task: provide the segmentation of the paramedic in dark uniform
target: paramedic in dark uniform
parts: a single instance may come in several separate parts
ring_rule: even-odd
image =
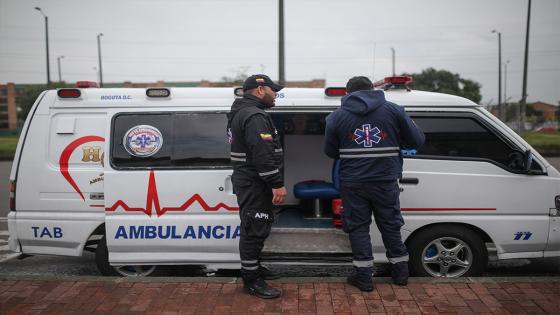
[[[268,285],[263,279],[278,278],[271,271],[261,266],[259,262],[261,252],[274,220],[273,207],[284,202],[286,191],[283,180],[283,151],[277,131],[270,116],[265,110],[275,105],[276,92],[280,91],[284,86],[276,84],[266,75],[253,75],[246,79],[243,85],[243,97],[235,100],[228,115],[228,136],[231,147],[231,158],[233,165],[232,185],[240,207],[241,222],[239,247],[241,262],[241,274],[243,279],[245,291],[262,298],[275,298],[281,296],[281,291]]]
[[[381,233],[387,256],[392,268],[391,274],[394,283],[398,285],[406,285],[408,280],[408,264],[409,256],[406,248],[402,241],[400,230],[404,223],[400,210],[398,181],[402,174],[402,158],[400,149],[418,149],[424,142],[425,138],[423,133],[405,112],[404,108],[385,100],[384,90],[373,90],[372,82],[366,77],[352,77],[347,84],[347,95],[343,97],[341,107],[329,115],[326,120],[325,143],[324,149],[326,154],[333,159],[340,159],[340,189],[343,205],[343,230],[349,234],[353,257],[354,273],[347,278],[347,282],[363,291],[373,291],[373,265],[372,246],[370,236],[370,226],[372,222],[372,214]]]

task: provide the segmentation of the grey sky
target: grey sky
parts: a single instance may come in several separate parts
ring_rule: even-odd
[[[96,80],[97,54],[96,35],[102,31],[103,74],[105,83],[126,81],[149,82],[157,80],[178,81],[218,80],[224,76],[233,76],[244,67],[248,73],[264,72],[277,80],[277,0],[209,0],[199,1],[97,0],[93,1],[63,0],[36,1],[28,0],[0,0],[0,82],[41,83],[46,82],[44,19],[33,7],[40,6],[49,18],[51,80],[58,80],[56,57],[62,55],[62,79],[70,82],[81,80]],[[491,33],[492,28],[502,32],[502,61],[509,60],[507,80],[507,94],[513,102],[521,98],[523,58],[527,0],[476,0],[462,1],[440,0],[405,1],[339,0],[285,0],[286,46],[286,80],[305,80],[325,77],[329,86],[343,85],[349,77],[360,74],[379,79],[391,73],[391,46],[396,49],[396,72],[418,72],[428,67],[450,70],[482,84],[483,104],[497,101],[497,58],[498,52],[497,35]],[[528,96],[529,101],[540,100],[555,104],[560,101],[560,0],[533,0],[532,8]]]

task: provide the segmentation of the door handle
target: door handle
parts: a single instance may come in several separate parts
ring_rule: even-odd
[[[408,184],[415,185],[419,184],[419,179],[417,178],[413,178],[409,177],[407,178],[403,178],[399,179],[399,183],[402,184]]]
[[[231,175],[227,175],[229,176],[226,176],[224,184],[226,194],[227,193],[233,195],[233,190],[232,179],[231,181],[232,176]]]

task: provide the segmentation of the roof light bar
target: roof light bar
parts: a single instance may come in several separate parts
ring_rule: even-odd
[[[344,96],[348,93],[347,92],[345,87],[329,87],[325,89],[325,95],[331,97],[337,97]]]
[[[170,90],[166,88],[150,88],[146,90],[146,95],[149,97],[163,98],[171,96],[170,95]]]
[[[76,87],[81,88],[88,88],[92,87],[93,88],[97,88],[98,86],[96,82],[90,81],[77,81],[76,83]]]
[[[384,90],[406,88],[404,89],[410,90],[406,85],[413,82],[413,77],[409,76],[392,76],[390,77],[386,77],[382,80],[376,81],[373,85],[374,88],[383,88]]]
[[[81,95],[81,91],[78,89],[60,89],[56,91],[59,98],[79,98]]]

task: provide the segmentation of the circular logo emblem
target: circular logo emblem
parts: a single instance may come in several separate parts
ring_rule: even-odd
[[[140,125],[132,128],[127,131],[123,139],[124,147],[129,154],[138,157],[148,157],[157,153],[160,149],[163,143],[163,138],[161,132],[155,127],[147,125]]]

